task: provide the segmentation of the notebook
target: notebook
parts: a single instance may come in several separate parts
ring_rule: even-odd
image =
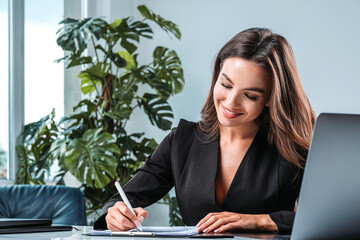
[[[139,230],[135,229],[128,231],[117,231],[103,230],[105,231],[97,230],[92,230],[91,233],[92,236],[99,235],[125,236],[132,236],[147,237],[158,236],[179,237],[187,237],[198,234],[199,233],[196,227],[187,227],[177,226],[175,227],[143,227],[142,231],[137,231]]]

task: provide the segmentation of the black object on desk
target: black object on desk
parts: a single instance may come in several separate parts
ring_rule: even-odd
[[[11,218],[0,218],[0,234],[19,233],[43,232],[62,231],[70,231],[72,230],[72,226],[64,225],[52,225],[52,220],[50,219],[33,219]]]

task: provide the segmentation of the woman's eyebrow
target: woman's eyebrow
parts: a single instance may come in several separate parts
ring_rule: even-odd
[[[258,92],[263,93],[264,93],[264,90],[263,89],[254,87],[255,88],[245,88],[245,90]]]
[[[260,88],[254,87],[250,88],[245,88],[245,90],[258,92],[263,93],[264,93],[264,90]],[[234,84],[229,77],[229,75],[228,77],[225,73],[221,73],[222,76],[232,84]]]
[[[226,79],[232,84],[234,84],[231,80],[229,76],[228,77],[225,73],[221,73],[222,76]]]

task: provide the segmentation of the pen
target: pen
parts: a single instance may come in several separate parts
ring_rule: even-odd
[[[136,214],[133,209],[130,203],[123,190],[121,186],[118,182],[115,182],[115,185],[123,201],[133,214],[136,216]],[[134,222],[137,227],[141,232],[142,230],[142,226],[140,222],[136,220],[135,222]]]

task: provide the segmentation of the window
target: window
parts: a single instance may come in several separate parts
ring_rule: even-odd
[[[51,1],[41,0],[0,0],[0,49],[0,92],[1,96],[0,111],[0,184],[14,184],[17,169],[15,145],[24,124],[24,114],[27,123],[38,120],[45,115],[51,112],[54,107],[59,118],[63,113],[63,64],[57,64],[53,61],[62,57],[63,53],[56,43],[56,32],[59,27],[58,23],[63,19],[63,0],[55,0]],[[26,113],[24,109],[24,101],[26,105]],[[23,70],[26,65],[26,71]]]
[[[7,178],[8,176],[8,163],[9,141],[9,125],[8,121],[9,117],[9,106],[8,102],[9,100],[8,61],[8,23],[8,0],[0,0],[0,33],[1,31],[0,40],[0,94],[1,98],[0,105],[0,165],[0,179]]]
[[[46,115],[50,114],[54,107],[57,121],[64,115],[64,99],[63,95],[64,83],[64,67],[63,63],[55,63],[54,60],[62,58],[64,54],[61,48],[57,45],[56,40],[57,37],[56,32],[61,26],[57,24],[63,19],[64,13],[63,0],[25,0],[25,124],[39,120]]]

